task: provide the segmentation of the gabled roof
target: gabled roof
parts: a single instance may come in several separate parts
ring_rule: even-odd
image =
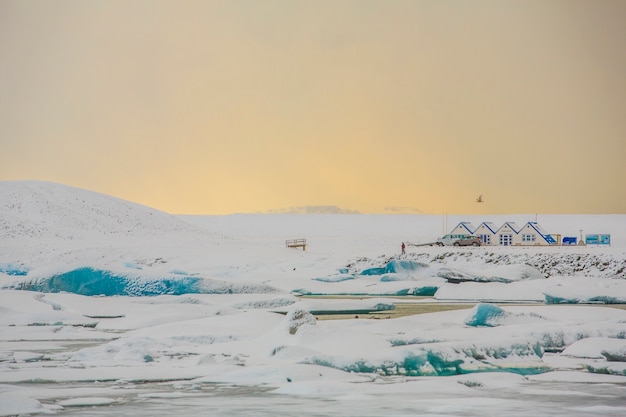
[[[527,224],[538,232],[543,235],[545,235],[547,234],[541,227],[537,222],[528,222]]]
[[[475,230],[475,231],[479,229],[481,226],[485,226],[492,234],[495,234],[496,233],[496,229],[494,224],[491,222],[482,222]]]
[[[516,224],[515,222],[505,222],[498,230],[496,233],[500,232],[500,230],[507,226],[514,232],[517,234],[518,234],[520,229]]]
[[[457,226],[452,229],[453,230],[457,229],[457,228],[461,227],[467,230],[469,234],[473,234],[473,233],[475,229],[471,223],[469,222],[460,222]]]
[[[551,235],[547,233],[539,226],[537,222],[528,222],[524,227],[528,226],[533,229],[548,243],[556,243],[556,241]]]

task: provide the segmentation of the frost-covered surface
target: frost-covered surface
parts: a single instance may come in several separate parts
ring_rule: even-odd
[[[191,407],[194,399],[206,411],[202,398],[219,384],[253,387],[267,394],[330,401],[346,415],[380,414],[381,397],[391,402],[391,414],[467,415],[484,415],[487,410],[528,410],[520,395],[538,401],[549,393],[557,400],[544,410],[560,410],[561,415],[626,415],[626,310],[614,307],[626,303],[626,216],[543,216],[538,220],[546,230],[576,235],[583,228],[588,232],[612,234],[613,247],[444,248],[409,246],[406,255],[400,256],[400,242],[427,242],[441,233],[441,218],[421,215],[276,215],[174,216],[98,194],[50,183],[12,182],[0,184],[0,415],[51,413],[63,415],[93,407],[123,415],[138,400],[145,407],[158,399]],[[424,306],[464,303],[462,309],[387,319],[385,313],[417,301]],[[306,251],[285,247],[285,239],[307,238]],[[345,313],[359,319],[319,320],[314,315]],[[353,295],[349,298],[301,298],[300,294]],[[460,218],[475,223],[501,218]],[[523,215],[506,219],[523,223]]]

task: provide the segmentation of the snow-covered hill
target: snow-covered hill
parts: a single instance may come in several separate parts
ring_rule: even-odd
[[[122,236],[153,236],[157,234],[186,231],[199,231],[196,228],[174,216],[161,211],[106,195],[50,182],[34,181],[2,181],[0,185],[0,239],[22,238],[26,237],[66,239],[86,238],[111,235]]]
[[[4,275],[17,276],[26,271],[30,279],[44,278],[84,268],[91,268],[123,275],[127,271],[137,271],[136,276],[162,276],[170,270],[175,269],[168,261],[194,248],[210,249],[221,238],[207,230],[191,224],[174,215],[107,195],[55,183],[36,181],[0,181],[0,282]]]

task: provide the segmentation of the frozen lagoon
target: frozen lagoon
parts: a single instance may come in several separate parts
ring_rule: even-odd
[[[259,304],[283,306],[268,310],[285,309],[284,300],[273,295],[208,295],[141,297],[88,297],[69,294],[43,294],[2,290],[3,301],[1,394],[3,415],[31,412],[53,412],[65,415],[294,415],[383,415],[527,415],[529,411],[542,415],[623,415],[626,390],[623,362],[609,360],[610,355],[623,358],[626,347],[623,335],[626,312],[610,307],[555,305],[528,306],[481,304],[469,309],[387,319],[310,320],[308,314],[281,314],[269,312]],[[306,299],[294,302],[317,306],[342,308],[343,300]],[[396,299],[349,300],[364,308]]]
[[[442,228],[438,216],[274,215],[176,217],[104,196],[49,184],[14,184],[2,193],[2,219],[7,219],[0,240],[0,415],[51,413],[62,415],[293,415],[531,415],[626,415],[626,311],[597,303],[624,303],[624,216],[555,216],[541,221],[544,228],[583,227],[602,233],[609,224],[613,231],[613,247],[561,248],[410,248],[406,257],[399,257],[399,241],[426,240]],[[409,299],[396,294],[414,294],[425,287],[434,293],[422,303],[464,303],[465,309],[385,319],[386,312]],[[311,312],[346,312],[365,312],[355,319],[317,320]],[[90,277],[95,293],[79,294],[85,275],[72,278],[68,271],[101,271]],[[159,288],[180,288],[192,282],[200,292],[159,295]],[[284,239],[307,237],[307,251],[285,248]],[[127,295],[101,295],[104,283],[133,290]],[[360,294],[348,299],[302,298],[304,294]],[[474,281],[450,285],[445,277],[460,275]],[[575,304],[547,304],[548,298]],[[143,287],[152,292],[141,297]],[[48,287],[28,287],[48,283]]]
[[[474,308],[391,319],[354,319],[311,321],[307,314],[283,315],[249,307],[263,301],[272,306],[276,296],[214,295],[139,297],[89,297],[67,294],[39,294],[23,291],[2,291],[3,305],[14,304],[12,317],[3,313],[0,394],[3,415],[22,413],[57,413],[63,415],[293,415],[319,416],[324,415],[528,415],[529,411],[541,415],[623,415],[626,392],[623,362],[609,360],[610,355],[623,358],[626,347],[623,335],[626,312],[611,307],[550,305],[496,307],[492,304],[479,304]],[[310,306],[341,307],[342,300],[305,300]],[[352,300],[365,307],[396,299]]]

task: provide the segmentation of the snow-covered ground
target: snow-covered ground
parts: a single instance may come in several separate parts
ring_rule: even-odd
[[[467,216],[327,214],[245,214],[225,216],[177,216],[96,193],[46,182],[0,182],[0,416],[27,413],[56,413],[66,415],[108,415],[131,414],[193,415],[219,405],[219,415],[335,414],[346,415],[542,415],[626,415],[626,310],[617,308],[626,304],[626,215],[565,215]],[[429,243],[461,221],[502,223],[536,221],[547,231],[573,237],[582,233],[611,233],[611,247],[566,247],[464,248],[408,246],[406,255],[400,255],[400,243]],[[466,308],[386,319],[384,314],[409,303],[428,304],[435,309],[453,302]],[[350,313],[350,319],[318,320],[317,313]],[[306,250],[286,248],[285,240],[307,238]]]

